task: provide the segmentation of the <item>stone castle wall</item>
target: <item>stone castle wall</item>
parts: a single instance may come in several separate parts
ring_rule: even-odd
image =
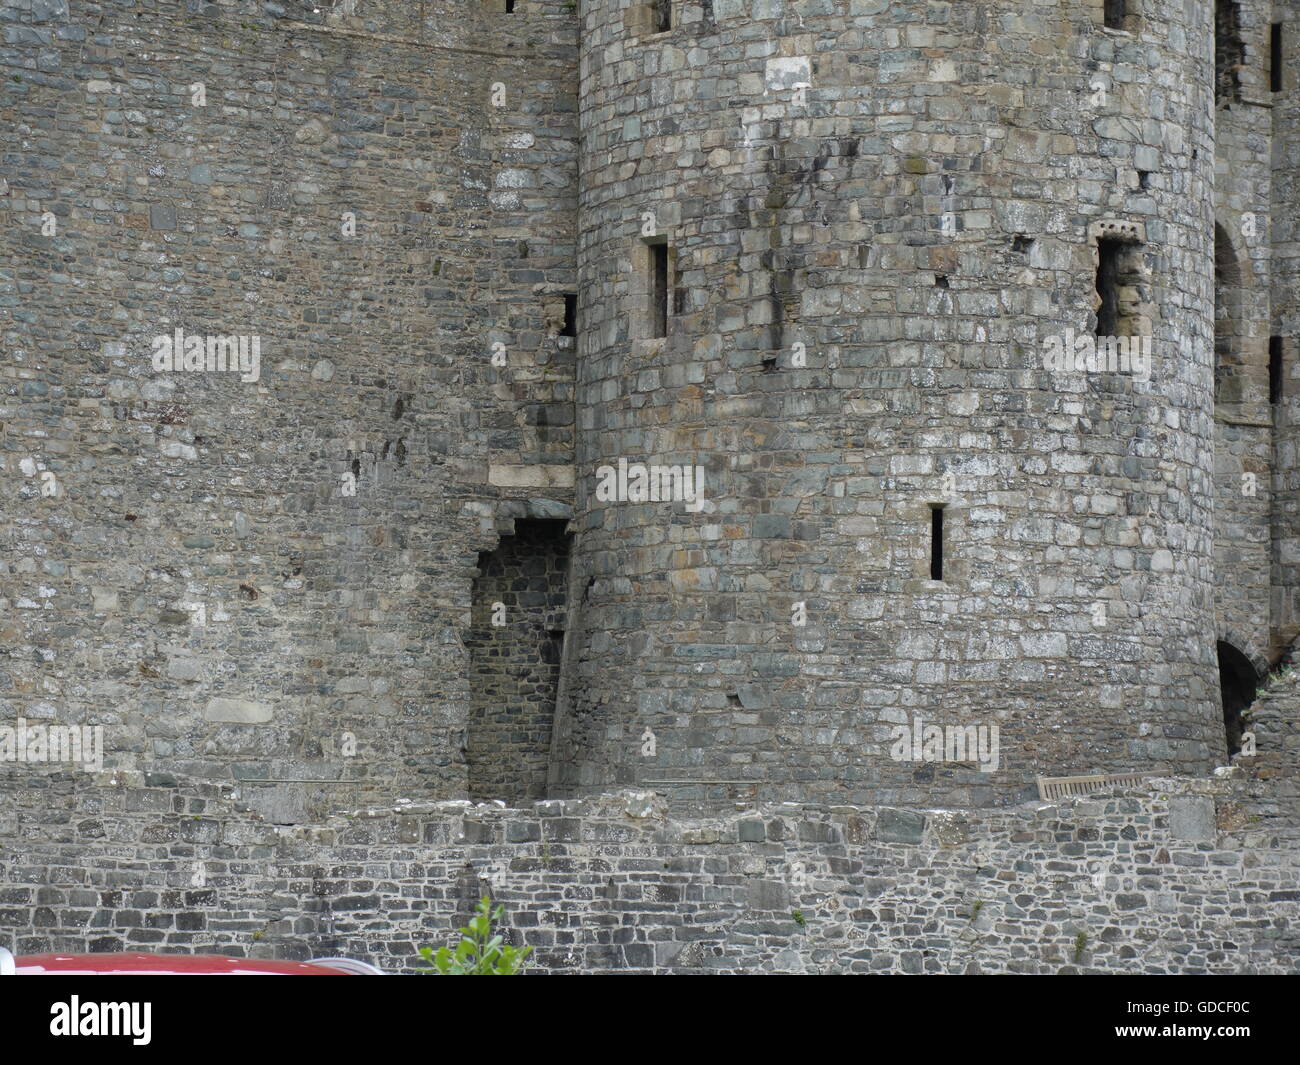
[[[476,2],[336,4],[62,3],[4,3],[0,119],[6,132],[0,198],[0,717],[104,725],[111,765],[212,778],[357,778],[406,794],[465,795],[471,586],[479,551],[492,549],[512,517],[553,511],[570,489],[536,479],[571,468],[573,345],[562,332],[565,293],[574,291],[575,41],[573,18],[561,3],[531,5],[536,17],[516,20]],[[174,331],[261,336],[261,376],[153,372],[151,339]],[[291,786],[264,796],[279,811],[318,812],[348,792]],[[43,473],[53,474],[58,495],[42,496]]]
[[[299,957],[343,953],[411,971],[417,946],[442,944],[487,891],[544,972],[1293,973],[1300,950],[1300,805],[1295,678],[1274,681],[1246,719],[1259,748],[1225,775],[1214,642],[1228,639],[1258,665],[1295,635],[1296,359],[1296,0],[1241,3],[1241,99],[1216,107],[1211,0],[1146,0],[1121,30],[1103,29],[1101,0],[914,4],[890,0],[677,0],[661,34],[655,4],[613,0],[469,0],[0,0],[0,721],[103,725],[107,770],[99,777],[0,763],[0,943],[24,951],[145,949]],[[1046,339],[1094,328],[1099,232],[1136,238],[1121,299],[1155,339],[1150,380],[1046,371]],[[999,727],[1000,769],[892,762],[892,729],[914,721]],[[596,468],[622,460],[704,469],[706,505],[597,499]],[[258,336],[258,377],[154,371],[154,337]],[[1193,774],[1059,802],[1036,801],[1035,774],[1131,769]],[[1286,20],[1284,93],[1262,84],[1269,18]],[[1285,341],[1283,403],[1268,410],[1267,336]],[[944,506],[943,580],[931,580],[931,508]],[[1232,283],[1215,292],[1215,223],[1232,245]],[[667,335],[655,336],[658,249],[665,263]]]
[[[1293,973],[1300,950],[1300,853],[1253,813],[1249,781],[1157,781],[1149,788],[993,811],[820,808],[788,805],[735,808],[701,820],[670,818],[659,800],[640,792],[509,809],[491,805],[416,805],[333,819],[316,827],[276,827],[240,809],[226,785],[185,788],[106,786],[7,772],[0,781],[0,942],[22,952],[144,949],[300,958],[338,954],[366,958],[394,971],[414,968],[418,946],[443,944],[484,892],[505,904],[513,942],[532,944],[541,972],[1180,973]]]
[[[367,798],[487,796],[583,795],[635,784],[666,788],[680,805],[741,800],[977,805],[1024,800],[1037,773],[1154,769],[1203,774],[1225,760],[1213,643],[1230,638],[1257,663],[1287,612],[1294,552],[1291,413],[1272,441],[1260,360],[1273,255],[1273,325],[1293,347],[1293,208],[1237,249],[1236,350],[1214,407],[1214,220],[1233,236],[1270,202],[1263,77],[1268,5],[1243,4],[1243,102],[1215,110],[1210,0],[1153,0],[1121,31],[1101,27],[1101,3],[914,5],[888,0],[674,2],[672,29],[657,33],[650,4],[425,0],[0,2],[0,121],[11,134],[0,163],[0,719],[104,725],[110,768],[247,783],[246,800],[276,822],[311,820]],[[573,521],[569,587],[520,637],[504,675],[544,662],[546,678],[506,685],[531,712],[493,704],[474,661],[491,582],[477,568],[525,520]],[[1098,230],[1115,223],[1141,241],[1126,300],[1150,323],[1156,347],[1151,379],[1050,373],[1041,365],[1047,338],[1093,328]],[[892,762],[893,731],[916,720],[1000,728],[999,771]],[[704,468],[707,506],[597,500],[595,469],[622,459]],[[259,375],[155,372],[152,341],[175,332],[259,338]],[[1274,202],[1293,184],[1291,100],[1272,106]],[[656,338],[650,270],[660,241],[667,247],[669,326]],[[930,510],[944,505],[944,579],[930,580]],[[1278,495],[1241,493],[1241,473],[1262,471],[1273,451]],[[476,745],[493,765],[483,792],[470,779]],[[1271,508],[1276,611],[1265,614]],[[578,296],[576,339],[564,307]]]

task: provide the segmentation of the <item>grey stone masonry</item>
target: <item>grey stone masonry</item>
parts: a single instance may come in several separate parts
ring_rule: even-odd
[[[1111,26],[1099,0],[0,0],[0,940],[21,950],[208,950],[286,956],[349,952],[410,971],[419,945],[442,943],[488,890],[545,972],[1209,973],[1294,971],[1300,951],[1300,704],[1293,677],[1269,673],[1300,630],[1300,0],[1141,0]],[[103,764],[55,768],[17,742],[56,725],[92,730]],[[1040,803],[1037,776],[1148,774],[1145,785]]]
[[[1296,1],[1146,0],[1108,28],[1100,0],[906,3],[902,0],[518,1],[281,0],[0,0],[0,703],[0,718],[103,727],[108,769],[242,784],[244,801],[278,823],[309,822],[365,801],[572,798],[628,787],[662,789],[679,816],[739,802],[808,802],[890,808],[1013,806],[1033,797],[1036,775],[1138,771],[1207,777],[1228,760],[1216,644],[1231,644],[1258,673],[1297,632],[1297,64]],[[572,539],[567,585],[548,558],[545,617],[524,609],[495,656],[486,650],[474,580],[521,520],[555,520]],[[896,757],[895,735],[924,725],[1000,733],[998,765]],[[1152,347],[1145,372],[1048,365],[1062,337],[1094,339],[1103,324]],[[652,494],[603,494],[601,471],[632,463],[663,471]]]
[[[1300,950],[1300,852],[1253,818],[1249,782],[1239,779],[1150,781],[1147,787],[999,810],[823,808],[793,804],[740,806],[703,819],[674,818],[652,793],[628,792],[507,809],[497,804],[409,804],[336,816],[317,826],[275,826],[242,809],[233,786],[143,787],[125,775],[100,781],[0,775],[0,941],[19,950],[179,950],[297,958],[344,953],[399,971],[416,969],[418,946],[443,944],[484,892],[505,905],[511,942],[534,945],[539,972],[1050,973],[1293,973]]]

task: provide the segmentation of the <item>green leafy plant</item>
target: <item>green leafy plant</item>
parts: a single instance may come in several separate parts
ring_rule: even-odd
[[[504,943],[501,935],[492,935],[492,923],[500,920],[505,906],[499,905],[492,911],[489,896],[483,895],[469,924],[459,929],[462,938],[454,950],[444,946],[435,952],[431,947],[421,947],[419,953],[430,966],[424,973],[446,975],[518,975],[525,967],[525,960],[532,951],[532,947],[517,948]]]
[[[1074,960],[1077,964],[1081,960],[1084,951],[1086,947],[1088,938],[1085,932],[1080,931],[1076,936],[1074,948]]]
[[[806,927],[806,919],[802,911],[803,910],[793,910],[791,915],[795,922],[801,927]]]

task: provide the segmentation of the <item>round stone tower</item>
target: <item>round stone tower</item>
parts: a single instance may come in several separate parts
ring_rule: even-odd
[[[1027,796],[1037,775],[1155,771],[1205,773],[1226,755],[1217,686],[1212,586],[1213,34],[1209,0],[1146,0],[1139,18],[1094,0],[917,3],[900,0],[718,0],[701,4],[602,0],[582,10],[578,496],[570,630],[551,777],[555,795],[648,783],[687,803],[752,797],[855,803],[999,803]]]

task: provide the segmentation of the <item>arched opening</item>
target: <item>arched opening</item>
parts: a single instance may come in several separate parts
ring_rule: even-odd
[[[1216,224],[1214,252],[1215,351],[1216,358],[1214,380],[1215,402],[1241,402],[1244,382],[1239,334],[1241,273],[1235,250],[1229,237],[1221,225]]]
[[[1254,701],[1259,679],[1259,673],[1246,655],[1228,642],[1218,640],[1217,647],[1224,723],[1229,758],[1241,751],[1241,735],[1245,731],[1243,713]]]

